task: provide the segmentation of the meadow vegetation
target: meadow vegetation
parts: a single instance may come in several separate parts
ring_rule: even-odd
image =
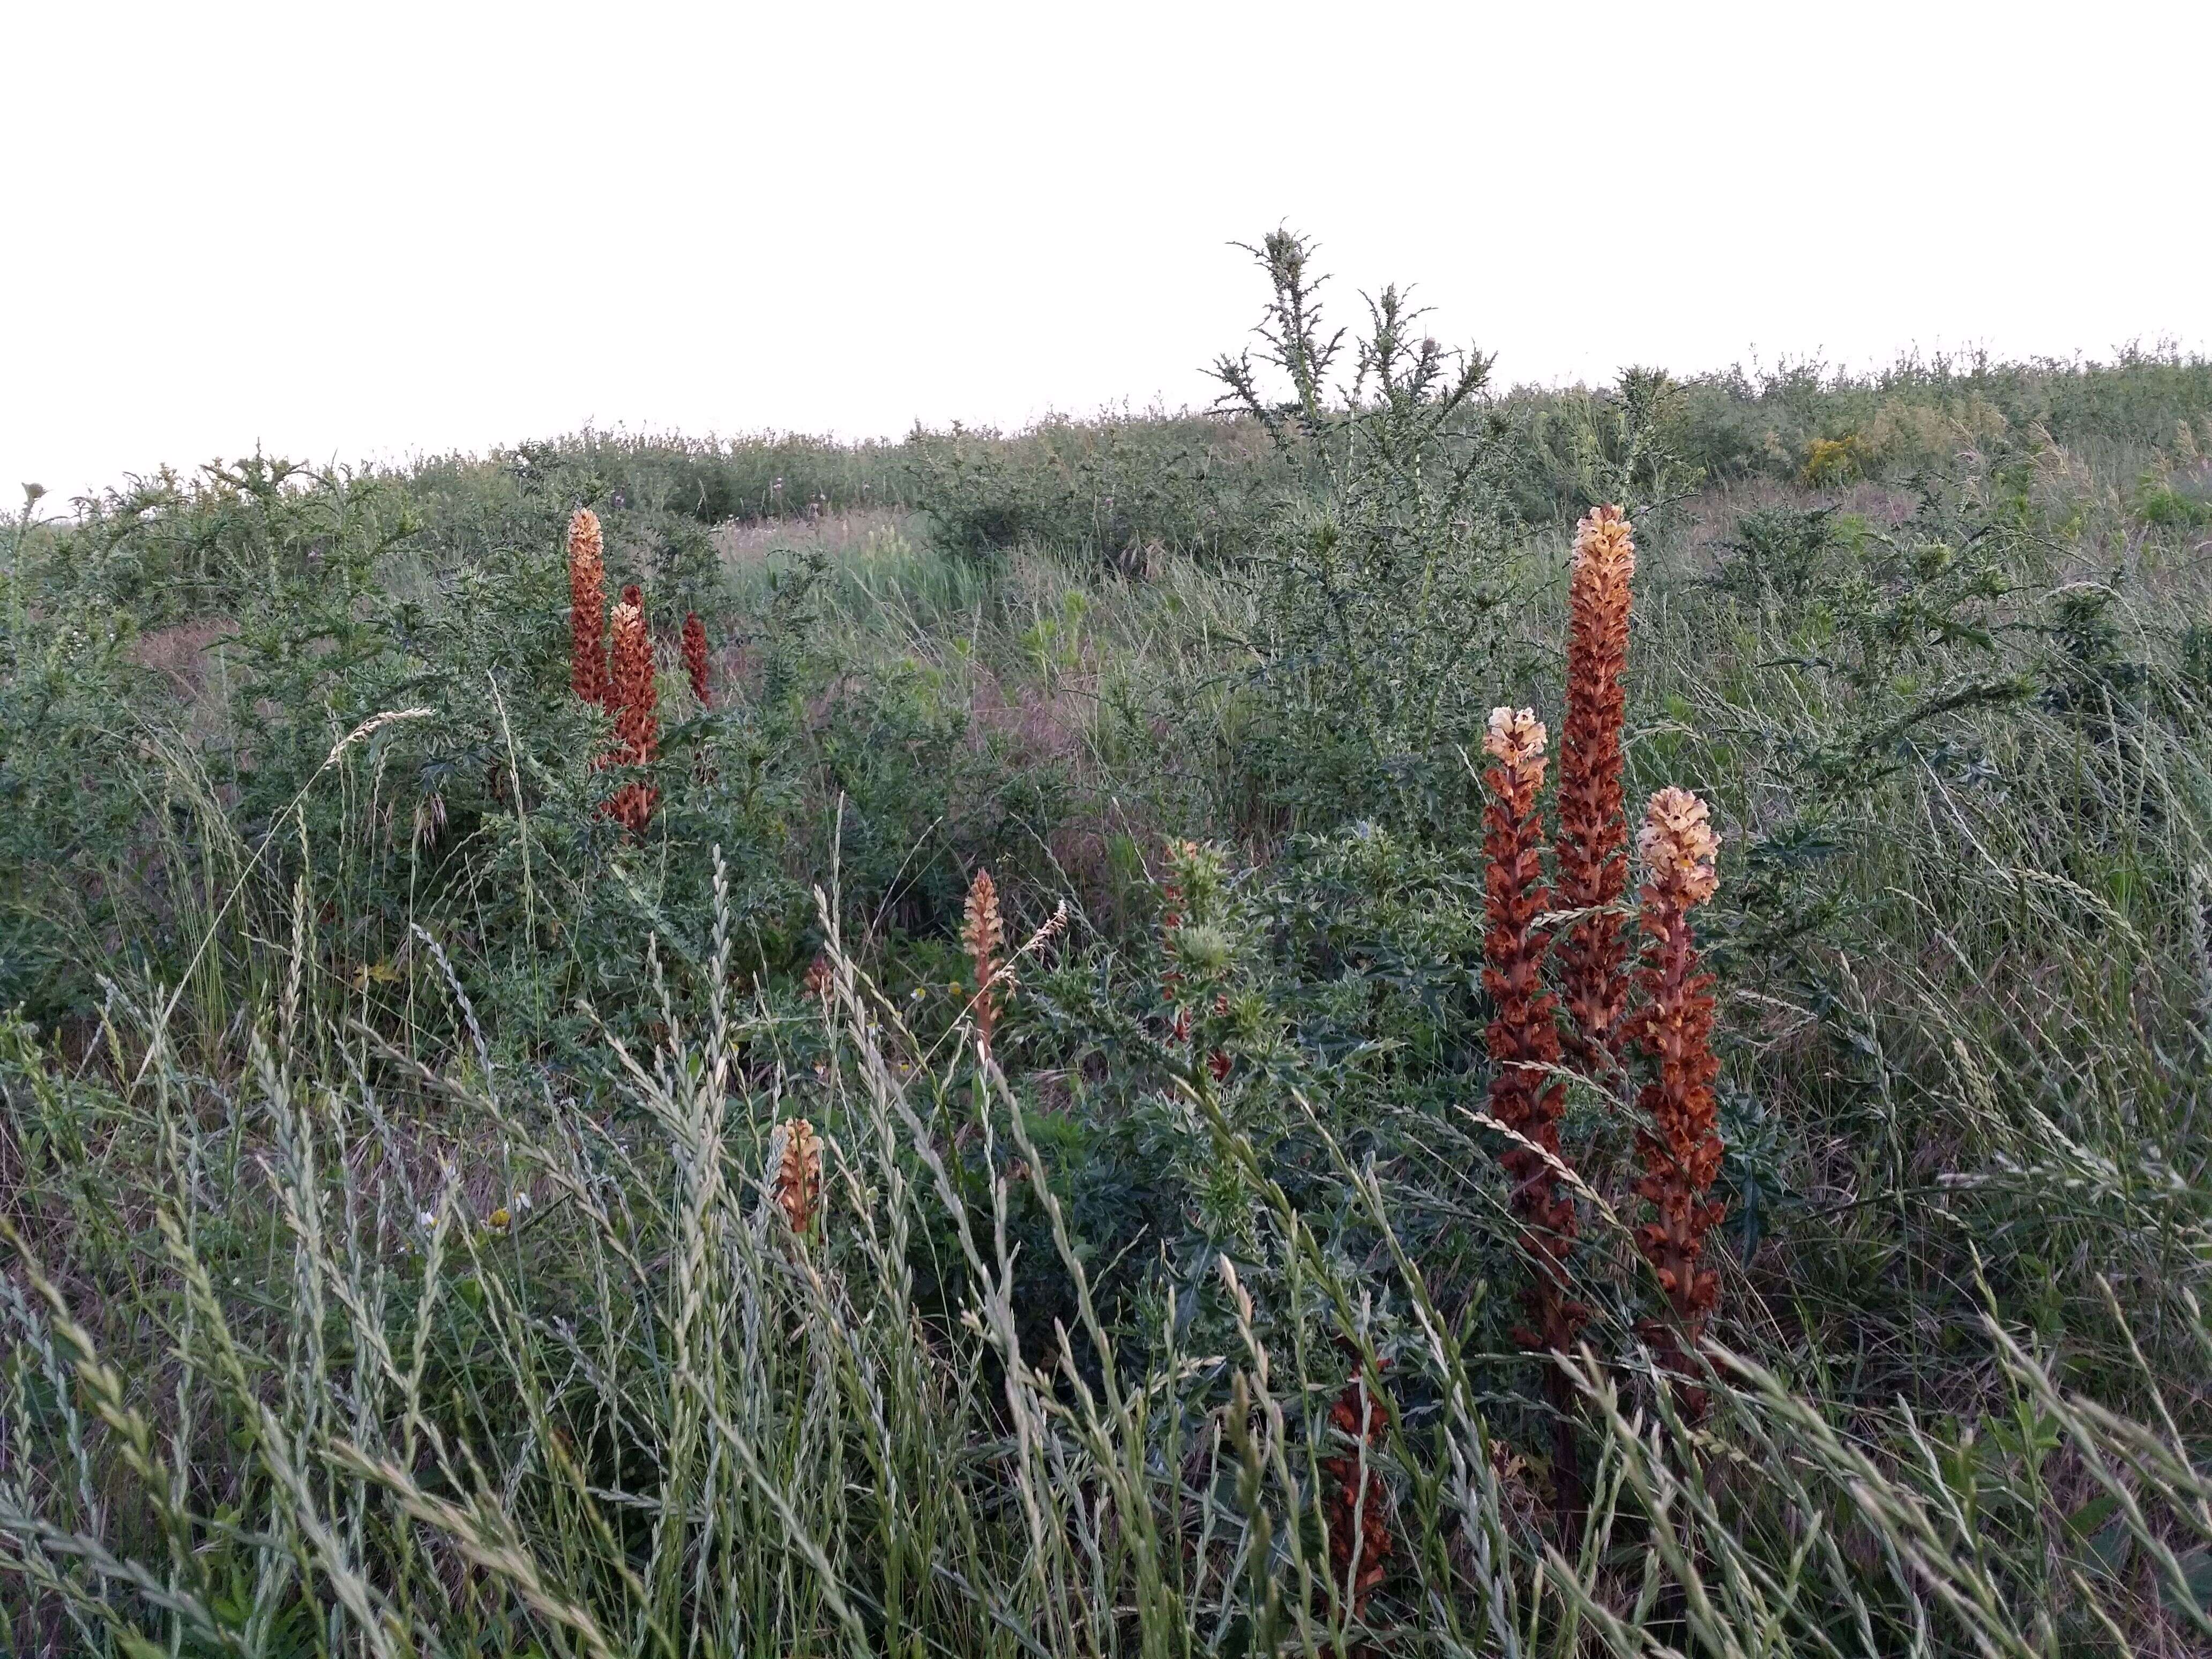
[[[1505,388],[1401,295],[1332,295],[1292,236],[1258,246],[1267,311],[1251,348],[1220,360],[1221,405],[854,443],[586,433],[398,468],[320,471],[264,456],[137,478],[63,512],[31,495],[0,544],[0,1645],[27,1655],[1860,1655],[2212,1652],[2212,362],[2155,349],[2098,364],[1913,359],[1868,376],[1802,365],[1561,392]]]

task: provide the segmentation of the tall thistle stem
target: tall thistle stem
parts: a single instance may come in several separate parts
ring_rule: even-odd
[[[1623,795],[1626,662],[1636,550],[1632,525],[1617,506],[1594,508],[1577,526],[1571,583],[1565,684],[1566,708],[1560,757],[1556,865],[1560,908],[1584,912],[1556,945],[1572,1058],[1586,1072],[1601,1076],[1615,1071],[1631,987],[1627,928],[1613,908],[1626,890],[1628,831]]]
[[[1650,1127],[1638,1129],[1637,1143],[1645,1171],[1636,1190],[1656,1211],[1656,1219],[1638,1227],[1636,1238],[1667,1299],[1670,1319],[1648,1324],[1645,1331],[1665,1364],[1683,1376],[1717,1295],[1717,1274],[1699,1263],[1706,1234],[1723,1218],[1724,1206],[1706,1200],[1723,1156],[1713,1087],[1718,1067],[1711,1046],[1715,1012],[1711,975],[1701,970],[1689,913],[1715,893],[1717,843],[1705,803],[1687,790],[1669,787],[1652,796],[1638,844],[1648,876],[1641,892],[1645,963],[1638,978],[1648,1000],[1635,1019],[1636,1032],[1656,1071],[1638,1097]],[[1703,1415],[1705,1390],[1686,1385],[1680,1397],[1691,1417]]]
[[[594,706],[605,702],[609,690],[605,638],[603,538],[599,520],[589,507],[578,507],[572,516],[568,531],[567,548],[571,588],[572,690],[580,700]]]
[[[1484,749],[1494,763],[1484,777],[1492,798],[1482,819],[1487,867],[1484,983],[1495,1011],[1486,1036],[1492,1067],[1488,1098],[1492,1115],[1522,1139],[1503,1153],[1522,1247],[1536,1269],[1523,1301],[1533,1323],[1515,1334],[1522,1345],[1564,1355],[1571,1351],[1589,1310],[1571,1297],[1567,1265],[1579,1227],[1574,1203],[1560,1192],[1559,1121],[1564,1107],[1565,1086],[1553,1073],[1562,1057],[1555,997],[1542,984],[1547,933],[1536,919],[1552,905],[1541,870],[1542,824],[1538,803],[1546,767],[1546,730],[1529,710],[1498,708],[1491,714]],[[1548,1379],[1557,1407],[1555,1464],[1563,1513],[1580,1508],[1566,1377],[1555,1368]]]

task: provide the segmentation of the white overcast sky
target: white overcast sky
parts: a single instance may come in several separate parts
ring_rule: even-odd
[[[1441,337],[1496,350],[1507,381],[1603,379],[1630,361],[1686,370],[1814,353],[1858,367],[1911,346],[2100,356],[2130,338],[2212,343],[2212,216],[2204,206],[2212,4],[1887,3],[470,3],[106,4],[98,0],[9,0],[0,11],[0,490],[37,478],[64,496],[151,466],[268,449],[319,462],[493,446],[581,425],[898,434],[915,421],[1018,423],[1046,410],[1209,398],[1201,368],[1257,314],[1257,276],[1229,243],[1285,222],[1320,238],[1340,313],[1382,281],[1414,282]]]

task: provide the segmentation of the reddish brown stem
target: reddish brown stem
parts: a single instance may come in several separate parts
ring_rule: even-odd
[[[690,687],[696,700],[703,707],[711,707],[708,643],[704,624],[695,611],[686,615],[681,633],[682,652]]]
[[[1587,1073],[1603,1075],[1615,1070],[1630,992],[1629,941],[1622,916],[1608,913],[1626,890],[1628,834],[1623,804],[1625,677],[1636,550],[1630,523],[1617,507],[1602,505],[1577,526],[1571,584],[1556,849],[1559,908],[1595,912],[1575,921],[1556,945],[1572,1058]]]
[[[1492,1065],[1489,1099],[1492,1115],[1522,1139],[1504,1150],[1501,1160],[1511,1182],[1510,1201],[1522,1228],[1521,1244],[1535,1268],[1523,1302],[1532,1322],[1515,1334],[1522,1345],[1562,1356],[1571,1352],[1589,1310],[1571,1297],[1568,1265],[1579,1229],[1575,1204],[1562,1190],[1559,1122],[1565,1103],[1565,1088],[1554,1072],[1562,1056],[1555,997],[1542,984],[1547,935],[1536,919],[1552,905],[1541,868],[1542,824],[1537,801],[1545,771],[1545,730],[1529,710],[1493,710],[1484,748],[1495,762],[1484,776],[1491,798],[1484,816],[1486,913],[1485,987],[1494,1006],[1486,1038]],[[1554,1369],[1547,1381],[1556,1407],[1555,1476],[1565,1514],[1580,1509],[1580,1492],[1565,1375]]]
[[[572,690],[580,701],[596,705],[605,700],[608,674],[605,647],[603,541],[600,522],[591,508],[579,507],[572,516],[568,532],[567,547],[571,591]]]
[[[639,767],[648,766],[657,758],[657,694],[651,641],[647,631],[641,591],[635,585],[626,587],[613,613],[610,702],[616,718],[616,745],[609,758],[615,763]],[[604,809],[635,833],[643,833],[658,799],[658,790],[640,781],[632,781],[620,788]]]
[[[1715,1012],[1711,975],[1701,971],[1689,914],[1714,894],[1717,845],[1705,803],[1688,791],[1669,787],[1652,796],[1638,842],[1649,876],[1641,891],[1645,963],[1638,978],[1648,1001],[1635,1020],[1636,1034],[1653,1062],[1655,1074],[1638,1098],[1649,1124],[1637,1133],[1644,1172],[1636,1192],[1652,1206],[1656,1218],[1638,1227],[1636,1238],[1665,1296],[1669,1318],[1647,1323],[1646,1331],[1663,1364],[1686,1379],[1705,1322],[1717,1299],[1717,1275],[1701,1263],[1705,1238],[1724,1217],[1724,1206],[1707,1200],[1723,1155],[1713,1086],[1719,1069],[1711,1045]],[[1679,1396],[1691,1418],[1703,1415],[1705,1391],[1686,1382]]]

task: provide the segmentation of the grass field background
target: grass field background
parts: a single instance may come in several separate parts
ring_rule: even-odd
[[[874,444],[583,433],[391,469],[319,471],[264,456],[137,478],[68,509],[27,501],[0,568],[0,1646],[28,1654],[2165,1654],[2212,1652],[2212,366],[2157,349],[2100,364],[1911,361],[1864,378],[1807,367],[1551,392],[1495,387],[1385,307],[1305,397],[1283,311],[1226,412],[1117,414]],[[1572,1269],[1593,1316],[1563,1391],[1511,1334],[1527,1272],[1487,1112],[1480,741],[1493,705],[1557,719],[1571,527],[1605,501],[1638,526],[1626,744],[1629,799],[1680,783],[1711,802],[1723,849],[1699,940],[1717,980],[1723,1174],[1709,1413],[1692,1423],[1653,1367],[1628,1109],[1577,1077],[1562,1137],[1587,1218]],[[609,819],[608,720],[570,695],[566,526],[580,506],[605,523],[609,586],[639,584],[660,655],[659,808],[641,836]],[[962,905],[988,868],[1016,945],[1058,915],[980,1054]],[[1346,1579],[1340,1493],[1373,1491],[1389,1541],[1372,1589]],[[823,1142],[818,1212],[794,1233],[775,1185],[802,1117]],[[710,701],[692,695],[675,647],[687,611],[708,628]],[[1553,1462],[1562,1399],[1587,1500],[1565,1503]]]

